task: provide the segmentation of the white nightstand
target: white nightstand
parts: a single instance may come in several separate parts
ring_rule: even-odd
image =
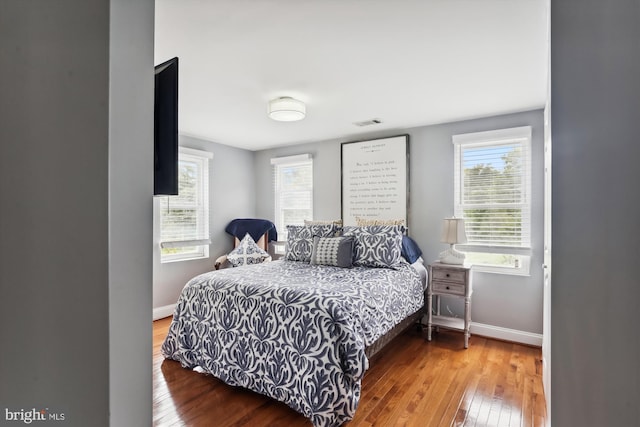
[[[471,265],[463,265],[443,264],[439,262],[434,262],[428,266],[429,277],[428,277],[427,300],[426,306],[428,311],[427,334],[427,339],[431,342],[432,327],[442,327],[450,329],[459,330],[464,332],[464,347],[468,349],[468,343],[470,335],[470,328],[471,320],[470,316],[471,306],[472,284]],[[463,319],[440,315],[440,297],[443,295],[464,298],[465,302],[465,310]],[[433,296],[436,296],[436,313],[434,316],[432,306]]]

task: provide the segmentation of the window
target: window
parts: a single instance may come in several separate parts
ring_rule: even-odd
[[[205,258],[209,256],[209,215],[208,164],[212,154],[207,152],[180,147],[179,158],[179,195],[160,198],[160,230],[161,262],[167,262],[190,259]]]
[[[279,236],[279,241],[286,241],[287,237],[286,225],[303,225],[305,220],[311,220],[313,216],[313,177],[312,158],[308,153],[303,155],[293,156],[270,159],[273,166],[274,189],[275,199],[274,203],[275,209],[275,223]]]
[[[459,135],[454,135],[453,140],[455,149],[454,206],[455,216],[464,218],[468,243],[461,245],[456,245],[458,249],[465,252],[468,260],[478,267],[478,270],[516,274],[528,274],[531,246],[531,127],[526,127]]]

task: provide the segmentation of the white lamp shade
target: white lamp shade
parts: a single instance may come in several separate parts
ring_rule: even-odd
[[[443,221],[443,226],[441,238],[441,242],[445,243],[454,244],[463,243],[467,242],[467,238],[465,230],[464,219],[460,218],[445,218]]]
[[[268,112],[270,118],[277,121],[295,121],[304,119],[306,115],[306,106],[302,101],[289,97],[281,97],[269,101]]]

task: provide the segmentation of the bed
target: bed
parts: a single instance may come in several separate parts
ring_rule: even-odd
[[[388,268],[364,266],[359,263],[349,268],[313,263],[313,259],[306,260],[307,252],[301,250],[303,261],[297,260],[295,244],[291,244],[285,260],[214,271],[200,275],[188,282],[181,293],[167,337],[162,347],[162,353],[167,358],[179,361],[183,367],[208,373],[233,386],[241,386],[283,402],[310,419],[315,427],[339,426],[353,417],[359,402],[362,379],[369,365],[369,358],[401,331],[421,317],[423,311],[426,271],[419,261],[413,266],[400,257]],[[353,245],[354,259],[358,259],[357,236]],[[333,235],[327,231],[325,235],[333,241]],[[307,241],[307,248],[315,247]]]

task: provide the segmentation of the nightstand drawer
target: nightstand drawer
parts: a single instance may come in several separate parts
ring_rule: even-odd
[[[456,295],[465,296],[465,291],[466,287],[464,283],[461,284],[457,283],[442,282],[433,280],[432,283],[434,293],[438,293]]]
[[[465,274],[465,271],[446,270],[448,269],[437,268],[432,271],[433,276],[433,280],[439,280],[451,282],[456,282],[462,284],[466,283]]]

